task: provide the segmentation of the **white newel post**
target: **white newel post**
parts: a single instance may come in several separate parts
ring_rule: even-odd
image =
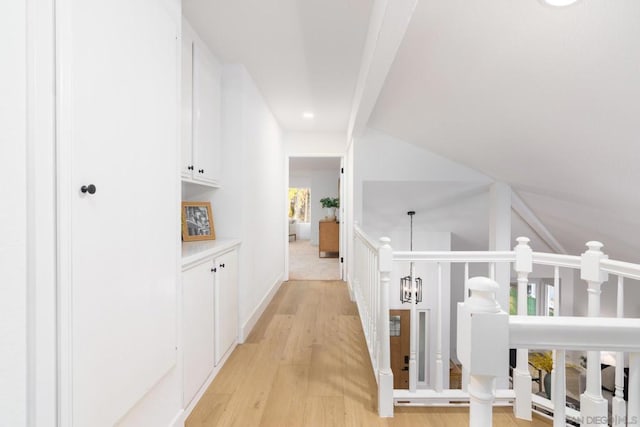
[[[601,387],[600,351],[588,351],[587,356],[587,368],[586,389],[580,398],[580,412],[583,421],[582,425],[592,426],[596,425],[607,426],[607,402],[602,396]],[[600,317],[600,306],[601,284],[608,279],[608,275],[600,270],[600,261],[607,258],[601,250],[603,244],[596,241],[591,241],[586,243],[588,250],[581,256],[581,279],[587,281],[588,287],[588,317]]]
[[[380,310],[379,314],[380,348],[378,392],[378,411],[380,417],[393,417],[394,406],[393,405],[393,375],[390,365],[390,342],[389,319],[389,295],[393,256],[389,238],[383,237],[380,239],[381,245],[378,258],[380,278]]]
[[[514,408],[514,415],[518,418],[528,420],[532,420],[532,412],[531,408],[532,400],[531,394],[532,386],[532,380],[528,366],[528,349],[518,349],[517,354],[516,367],[513,372],[513,387],[516,397]],[[515,248],[515,269],[517,273],[518,290],[517,297],[517,315],[522,316],[527,316],[527,297],[528,275],[532,272],[533,262],[533,255],[532,250],[528,244],[530,240],[525,237],[517,237],[518,244]]]
[[[615,384],[615,394],[612,400],[612,426],[622,426],[626,425],[626,403],[624,399],[624,352],[616,352],[616,359]],[[617,286],[617,318],[624,318],[624,280],[622,276],[619,276]]]
[[[463,366],[467,367],[470,374],[468,388],[470,402],[469,425],[473,427],[486,427],[492,425],[492,409],[495,398],[495,381],[496,377],[506,376],[508,372],[508,349],[509,337],[508,314],[502,311],[495,297],[499,287],[495,281],[485,277],[474,277],[467,282],[472,296],[465,302],[458,304],[458,330],[457,339],[458,357]]]

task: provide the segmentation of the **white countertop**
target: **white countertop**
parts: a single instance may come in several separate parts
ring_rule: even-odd
[[[182,242],[182,266],[183,268],[201,260],[205,258],[218,255],[240,245],[241,241],[237,239],[218,239],[212,240],[186,242]]]

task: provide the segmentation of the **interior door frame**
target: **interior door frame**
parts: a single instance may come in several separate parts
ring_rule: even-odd
[[[57,182],[56,75],[56,0],[27,0],[24,7],[26,27],[26,110],[27,118],[26,187],[27,201],[25,212],[26,219],[27,257],[26,321],[27,349],[26,371],[27,379],[26,402],[27,424],[45,427],[60,426],[58,406],[59,400],[58,289],[59,284],[57,255],[59,238],[57,208]]]
[[[283,210],[284,226],[284,251],[285,255],[284,259],[285,260],[283,281],[289,281],[289,244],[288,221],[288,211],[289,207],[288,198],[288,193],[290,182],[290,162],[291,158],[340,158],[339,185],[339,194],[340,200],[339,217],[340,221],[339,234],[340,250],[338,262],[339,261],[340,276],[341,280],[346,280],[346,272],[347,259],[346,246],[344,240],[344,236],[346,236],[346,230],[345,217],[346,207],[343,201],[346,200],[345,195],[344,169],[345,157],[344,153],[316,153],[310,154],[306,153],[294,154],[290,153],[285,155],[285,177]]]

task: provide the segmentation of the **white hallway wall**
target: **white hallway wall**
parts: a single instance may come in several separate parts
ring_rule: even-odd
[[[242,65],[225,65],[223,73],[222,146],[223,157],[222,166],[222,188],[214,192],[213,201],[217,208],[215,220],[217,237],[241,238],[239,283],[241,338],[246,335],[259,316],[261,309],[282,281],[284,270],[284,251],[274,249],[285,247],[285,224],[283,218],[285,175],[284,144],[281,130],[250,75]]]
[[[311,184],[311,212],[310,241],[312,245],[317,246],[319,241],[319,221],[325,218],[326,214],[326,210],[321,206],[320,199],[327,197],[335,198],[339,197],[338,182],[340,175],[339,170],[318,170],[310,172]]]

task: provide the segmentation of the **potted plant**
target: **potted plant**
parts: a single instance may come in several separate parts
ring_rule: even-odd
[[[553,367],[553,361],[552,352],[548,351],[547,352],[539,353],[532,354],[529,358],[529,362],[532,366],[540,371],[544,371],[545,373],[541,380],[543,381],[545,394],[548,399],[551,399],[551,374]]]
[[[337,198],[326,197],[319,200],[322,205],[322,207],[327,209],[327,214],[325,218],[331,220],[331,219],[335,219],[335,211],[339,206],[339,199]]]

